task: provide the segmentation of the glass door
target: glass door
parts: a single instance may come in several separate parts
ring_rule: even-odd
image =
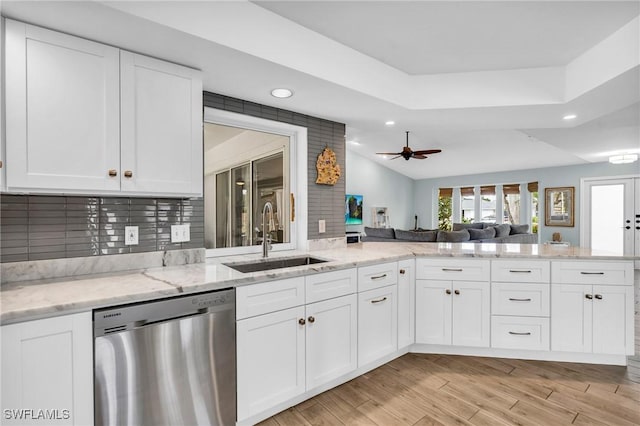
[[[614,179],[592,180],[586,181],[584,187],[585,207],[585,238],[582,244],[594,250],[600,250],[622,255],[634,255],[637,238],[636,234],[640,234],[640,230],[636,230],[640,225],[635,223],[636,219],[634,209],[635,188],[638,178],[626,178],[624,179]]]

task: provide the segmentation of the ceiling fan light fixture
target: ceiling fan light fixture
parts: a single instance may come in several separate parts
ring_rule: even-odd
[[[638,155],[636,154],[623,154],[619,155],[614,155],[609,157],[609,162],[613,164],[623,164],[632,163],[638,160]]]
[[[389,120],[385,122],[386,127],[387,126],[391,126],[395,125],[395,121],[391,120]]]
[[[568,115],[563,116],[563,120],[572,120],[578,117],[577,116],[576,114],[566,114]]]

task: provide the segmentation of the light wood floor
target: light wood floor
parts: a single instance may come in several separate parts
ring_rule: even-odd
[[[264,426],[339,425],[376,425],[383,426],[406,425],[497,425],[546,426],[571,424],[578,425],[615,425],[625,426],[640,425],[640,368],[612,366],[441,355],[407,354],[377,369],[278,414],[259,425]]]

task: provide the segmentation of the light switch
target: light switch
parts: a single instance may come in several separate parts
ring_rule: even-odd
[[[190,241],[190,227],[189,223],[184,225],[171,225],[171,242],[174,243],[182,242],[186,242]]]
[[[139,243],[139,233],[138,226],[125,226],[125,245],[138,245]]]
[[[319,220],[318,225],[318,232],[321,233],[325,233],[326,231],[326,225],[325,220],[321,219],[323,220]]]

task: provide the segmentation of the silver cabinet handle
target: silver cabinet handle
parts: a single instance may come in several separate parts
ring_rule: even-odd
[[[529,298],[523,298],[525,299],[517,298],[509,298],[509,301],[525,302],[529,302],[533,299]]]
[[[464,270],[461,268],[442,268],[442,271],[455,272],[461,272]]]
[[[510,273],[532,273],[532,270],[509,270]]]
[[[371,302],[372,304],[379,303],[383,302],[387,300],[387,297],[383,297],[383,298],[375,300],[371,300]]]
[[[387,277],[386,273],[379,276],[375,276],[371,277],[371,280],[375,280],[382,279]]]
[[[509,331],[509,334],[513,335],[526,336],[531,335],[531,332],[515,332]]]
[[[585,275],[604,275],[604,272],[587,272],[581,271],[580,274]]]

